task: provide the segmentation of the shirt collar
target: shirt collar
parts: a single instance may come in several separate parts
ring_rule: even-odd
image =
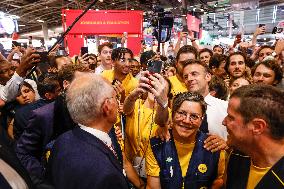
[[[111,138],[110,138],[108,134],[104,132],[94,128],[83,126],[85,125],[79,124],[78,124],[82,130],[83,130],[93,135],[99,139],[103,142],[108,146],[111,146],[112,144]]]
[[[214,97],[210,95],[210,93],[208,93],[208,95],[205,96],[204,100],[206,103],[206,104],[210,105],[210,103]]]

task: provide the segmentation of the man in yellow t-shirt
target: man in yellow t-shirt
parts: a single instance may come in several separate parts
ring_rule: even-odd
[[[167,189],[168,188],[185,188],[198,189],[203,187],[210,188],[217,188],[222,186],[223,182],[222,178],[225,168],[225,155],[224,151],[212,153],[204,148],[204,141],[207,137],[207,135],[199,131],[206,108],[206,104],[203,97],[196,93],[187,92],[176,95],[176,96],[173,102],[172,115],[172,122],[173,122],[170,140],[166,142],[158,138],[151,138],[150,142],[151,148],[147,148],[146,159],[147,185],[152,189],[159,188]]]
[[[179,50],[177,54],[176,61],[176,66],[177,74],[174,76],[169,77],[172,87],[171,92],[174,96],[179,93],[188,91],[183,80],[183,62],[187,60],[194,59],[194,60],[197,59],[198,55],[198,52],[196,48],[192,46],[188,45],[186,45],[179,49]]]
[[[223,123],[227,128],[229,134],[227,142],[229,146],[233,147],[236,150],[229,156],[228,165],[226,173],[226,188],[233,189],[265,189],[270,188],[277,189],[284,188],[284,126],[284,103],[283,92],[275,87],[267,85],[252,84],[252,85],[244,86],[236,90],[230,97],[228,108],[228,114]],[[237,150],[241,152],[236,152]]]
[[[133,54],[131,50],[127,48],[115,48],[117,49],[113,49],[111,57],[112,60],[114,65],[114,69],[112,70],[106,70],[102,72],[102,76],[110,81],[113,85],[117,93],[119,93],[122,99],[121,103],[122,102],[123,102],[126,96],[128,96],[130,92],[134,89],[135,89],[138,84],[138,81],[131,75],[130,70],[130,62],[133,57]]]

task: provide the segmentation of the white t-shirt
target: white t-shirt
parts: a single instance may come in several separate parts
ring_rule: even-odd
[[[99,65],[95,70],[95,74],[99,75],[106,69],[101,65]]]
[[[226,127],[222,124],[222,122],[227,115],[227,112],[228,102],[214,97],[209,94],[204,99],[207,104],[207,108],[206,112],[207,116],[208,128],[210,134],[215,134],[221,137],[226,140],[227,140],[227,131]]]
[[[11,79],[7,82],[5,86],[1,85],[0,86],[0,99],[1,99],[6,102],[11,102],[9,101],[15,100],[16,97],[18,93],[20,84],[21,84],[24,79],[21,77],[15,72]]]

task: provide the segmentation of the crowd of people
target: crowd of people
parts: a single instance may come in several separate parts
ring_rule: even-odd
[[[6,59],[0,54],[0,105],[1,109],[0,146],[0,189],[13,188],[19,189],[32,188],[84,189],[95,188],[144,188],[153,189],[206,188],[251,189],[284,188],[284,93],[283,89],[284,51],[284,40],[279,40],[272,46],[257,46],[257,36],[263,32],[263,28],[257,28],[248,47],[237,38],[227,52],[219,45],[215,45],[212,49],[200,47],[192,37],[182,33],[174,47],[171,42],[167,51],[157,52],[150,50],[146,52],[142,43],[140,56],[135,56],[131,50],[125,47],[114,48],[109,42],[99,45],[97,54],[88,54],[71,57],[56,54],[58,47],[52,50],[48,57],[48,69],[40,69],[40,55],[32,48],[23,49],[17,46]],[[151,65],[162,62],[162,69],[148,69]],[[20,61],[13,60],[13,54],[21,52]],[[182,44],[186,36],[190,39],[192,45]],[[27,76],[33,66],[38,66],[37,70]],[[254,49],[250,55],[247,51],[248,48]]]

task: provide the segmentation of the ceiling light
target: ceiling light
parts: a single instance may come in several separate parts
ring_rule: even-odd
[[[38,22],[43,23],[45,21],[41,20],[37,20]]]
[[[18,26],[23,27],[27,25],[19,24]]]

